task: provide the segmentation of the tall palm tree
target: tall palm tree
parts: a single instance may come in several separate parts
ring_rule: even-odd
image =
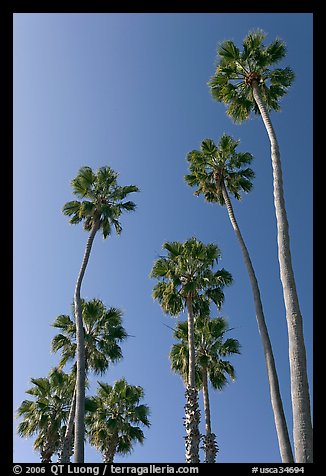
[[[290,463],[294,461],[288,430],[281,397],[276,367],[271,343],[264,315],[259,286],[250,256],[235,216],[229,193],[239,200],[241,199],[241,192],[249,192],[252,187],[253,171],[249,166],[253,158],[249,152],[237,152],[238,141],[234,140],[231,136],[223,134],[219,141],[218,146],[209,138],[202,141],[200,150],[193,150],[187,156],[190,173],[184,177],[189,186],[196,186],[195,195],[203,194],[206,200],[226,207],[228,215],[240,246],[252,289],[258,327],[262,342],[266,365],[272,407],[281,457],[283,463]]]
[[[69,375],[57,368],[53,368],[49,373],[47,378],[32,378],[31,382],[34,386],[25,392],[34,397],[34,400],[24,400],[17,410],[17,417],[24,417],[18,426],[18,434],[22,437],[28,437],[38,434],[34,444],[34,449],[40,451],[41,459],[41,463],[51,463],[51,459],[53,454],[61,450],[62,440],[65,430],[65,425],[67,421],[73,392],[75,385],[75,376],[73,373]]]
[[[63,214],[71,216],[70,223],[75,224],[84,221],[84,229],[89,232],[81,267],[77,279],[74,295],[74,305],[76,326],[77,348],[77,372],[76,395],[75,440],[75,463],[84,463],[84,437],[85,429],[84,425],[85,409],[85,350],[80,292],[83,279],[89,259],[93,242],[97,232],[101,229],[104,240],[110,235],[113,227],[118,235],[123,230],[119,221],[122,212],[135,210],[135,204],[131,201],[123,201],[130,193],[140,191],[135,185],[119,186],[117,182],[118,174],[108,166],[101,167],[95,172],[89,167],[85,166],[80,169],[78,174],[71,182],[74,194],[81,200],[68,201],[63,208]]]
[[[167,251],[167,256],[161,257],[155,261],[150,275],[160,281],[153,287],[153,297],[158,300],[164,312],[176,317],[187,308],[189,353],[188,379],[185,393],[186,401],[185,411],[186,443],[186,463],[199,463],[199,447],[200,439],[199,426],[200,414],[198,404],[198,396],[195,381],[195,354],[194,331],[194,316],[199,308],[210,301],[214,302],[217,306],[221,306],[224,298],[222,287],[232,283],[232,275],[224,269],[213,271],[214,264],[218,261],[220,254],[218,247],[212,243],[205,245],[194,237],[182,243],[178,242],[165,242],[162,248]]]
[[[87,376],[89,370],[101,375],[108,369],[110,363],[117,363],[122,357],[122,352],[119,344],[128,336],[122,325],[122,310],[112,307],[107,309],[101,300],[95,299],[88,301],[81,299],[82,315],[84,326],[85,354],[85,371]],[[76,323],[67,315],[59,315],[52,326],[62,331],[53,338],[51,346],[53,352],[61,350],[61,359],[59,365],[60,368],[64,367],[68,361],[75,361],[77,344],[76,343]],[[73,431],[76,401],[76,392],[74,391],[62,452],[60,456],[60,462],[64,463],[69,462],[72,453],[73,439]]]
[[[104,463],[112,463],[116,454],[124,455],[132,452],[134,443],[138,442],[142,444],[145,437],[141,427],[149,427],[149,406],[140,403],[144,396],[144,392],[142,387],[128,384],[124,378],[119,380],[112,386],[102,382],[98,382],[99,386],[96,396],[91,399],[93,402],[93,410],[87,413],[86,418],[87,435],[90,443],[102,453]]]
[[[241,52],[232,41],[228,40],[220,44],[217,51],[218,61],[216,72],[209,82],[210,87],[213,98],[228,105],[227,112],[236,123],[241,123],[250,116],[251,111],[260,114],[270,140],[273,175],[274,199],[277,227],[278,255],[288,331],[292,406],[293,416],[293,431],[295,458],[297,463],[313,462],[313,437],[308,380],[307,375],[305,346],[303,332],[303,325],[292,264],[288,223],[284,197],[282,172],[280,152],[276,134],[269,113],[280,109],[280,100],[286,93],[294,79],[294,74],[290,67],[280,68],[274,67],[286,56],[286,45],[281,39],[277,39],[267,46],[263,44],[266,34],[261,30],[256,30],[248,34],[243,41],[243,48]]]
[[[237,339],[229,338],[225,340],[225,334],[230,330],[227,322],[224,318],[220,317],[212,319],[208,316],[199,316],[195,318],[194,329],[194,336],[196,355],[196,365],[195,378],[197,388],[202,390],[204,407],[206,433],[203,437],[203,447],[205,451],[205,463],[215,463],[218,447],[216,443],[216,436],[212,431],[211,425],[210,406],[208,386],[208,380],[214,389],[222,390],[228,382],[228,376],[233,380],[236,378],[234,368],[228,360],[224,360],[224,357],[240,352],[240,345]],[[173,345],[170,354],[171,367],[175,372],[179,373],[185,382],[187,381],[188,369],[188,324],[186,321],[178,324],[174,332],[174,337],[181,342]]]

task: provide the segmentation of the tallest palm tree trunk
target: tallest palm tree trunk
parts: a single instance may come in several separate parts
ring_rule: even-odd
[[[271,154],[273,173],[274,201],[277,223],[278,256],[280,268],[280,276],[282,284],[285,305],[289,344],[289,354],[293,419],[293,432],[296,463],[313,463],[313,437],[310,406],[309,390],[306,365],[306,355],[303,331],[302,317],[299,304],[292,265],[287,217],[284,198],[281,162],[278,142],[266,107],[261,95],[257,82],[253,81],[252,85],[254,98],[261,114],[271,145]]]
[[[76,326],[77,359],[76,401],[75,430],[75,448],[74,463],[84,463],[84,441],[85,427],[84,423],[85,415],[85,349],[81,302],[80,291],[82,282],[88,262],[92,246],[96,233],[99,228],[99,220],[95,220],[87,240],[86,246],[82,263],[75,288],[74,299],[74,307]]]
[[[294,463],[292,450],[288,432],[287,425],[283,408],[278,379],[272,347],[270,340],[269,335],[264,316],[259,287],[249,253],[244,241],[234,214],[233,208],[226,189],[224,182],[221,185],[223,197],[231,223],[239,242],[251,284],[253,294],[256,313],[256,317],[259,331],[262,340],[263,348],[267,370],[271,401],[281,457],[283,463]]]

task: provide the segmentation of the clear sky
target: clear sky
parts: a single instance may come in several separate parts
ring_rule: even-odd
[[[237,151],[250,151],[254,157],[252,167],[256,174],[253,191],[233,206],[250,253],[260,286],[265,315],[273,347],[286,416],[292,439],[292,427],[287,332],[278,263],[270,152],[268,138],[260,118],[253,118],[242,125],[234,125],[225,113],[225,106],[211,99],[207,83],[214,70],[217,42],[232,38],[239,46],[249,30],[259,27],[267,33],[266,44],[279,36],[286,42],[288,50],[283,66],[290,65],[297,78],[282,103],[282,112],[271,114],[281,149],[286,204],[290,228],[292,259],[303,318],[310,386],[312,390],[312,13],[214,13],[22,14],[14,14],[14,392],[13,412],[27,395],[31,377],[44,377],[60,358],[50,352],[50,343],[56,333],[51,324],[59,314],[70,314],[74,288],[88,236],[81,225],[71,226],[61,210],[64,203],[73,199],[70,182],[81,166],[99,167],[108,164],[118,173],[120,185],[136,184],[142,192],[131,196],[138,206],[136,212],[122,217],[123,233],[106,239],[96,237],[82,287],[82,298],[100,298],[105,305],[122,308],[124,315],[123,324],[130,336],[122,345],[124,360],[111,367],[102,380],[110,384],[124,376],[130,384],[144,386],[146,404],[151,407],[151,428],[145,430],[146,441],[125,458],[117,457],[115,462],[184,462],[184,387],[180,377],[171,372],[168,354],[174,342],[170,328],[178,321],[165,315],[151,296],[155,282],[149,276],[153,261],[160,255],[163,241],[183,241],[194,235],[205,243],[216,242],[223,253],[219,265],[233,274],[234,284],[225,290],[225,302],[220,313],[234,329],[229,333],[242,344],[242,354],[231,359],[238,378],[222,392],[210,391],[213,430],[220,448],[218,462],[280,462],[279,453],[261,342],[257,327],[251,289],[239,247],[225,209],[196,197],[182,178],[187,172],[186,154],[207,137],[217,141],[224,132],[241,141]],[[14,462],[39,462],[39,453],[32,451],[33,439],[24,440],[16,435],[17,419],[14,423]],[[101,455],[87,444],[85,462],[101,462]],[[97,378],[92,378],[89,394],[95,392]]]

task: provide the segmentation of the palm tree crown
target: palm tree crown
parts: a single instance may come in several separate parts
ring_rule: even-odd
[[[221,317],[211,319],[209,316],[199,316],[195,318],[194,333],[194,337],[196,352],[196,386],[199,390],[202,386],[202,369],[207,370],[209,379],[213,388],[221,391],[228,381],[227,376],[234,380],[235,378],[235,373],[233,365],[228,361],[223,358],[227,356],[240,353],[240,345],[238,340],[232,338],[224,339],[226,332],[230,331],[227,321]],[[171,368],[177,373],[181,375],[182,379],[186,382],[188,373],[188,322],[179,322],[174,332],[174,337],[181,342],[172,346],[170,353]]]
[[[253,156],[248,152],[237,152],[236,149],[241,142],[224,133],[219,140],[218,147],[211,138],[203,140],[201,144],[200,150],[193,150],[187,154],[187,158],[190,174],[185,176],[185,181],[191,186],[198,186],[195,195],[200,195],[202,192],[207,202],[216,202],[221,205],[225,205],[223,194],[222,184],[224,183],[230,193],[239,201],[241,197],[240,192],[249,192],[252,188],[252,181],[255,175],[253,170],[247,166],[253,161]]]
[[[144,392],[142,387],[128,384],[123,377],[112,386],[105,383],[99,382],[99,387],[97,391],[97,395],[91,399],[93,403],[93,411],[90,411],[86,417],[86,422],[87,432],[90,443],[102,452],[105,462],[112,462],[116,453],[124,455],[132,452],[134,442],[143,443],[145,437],[141,427],[150,427],[149,416],[150,412],[148,406],[140,403],[144,396]]]
[[[24,400],[17,410],[17,417],[24,417],[18,426],[18,434],[23,437],[29,437],[38,434],[33,447],[41,452],[41,457],[43,462],[50,462],[52,455],[60,450],[66,422],[68,417],[72,396],[75,385],[75,374],[67,374],[57,368],[53,368],[49,373],[47,378],[32,378],[31,382],[34,386],[25,392],[34,397],[34,400]]]
[[[213,271],[214,264],[217,263],[220,256],[220,252],[218,246],[213,243],[205,245],[194,237],[183,243],[177,242],[165,242],[161,248],[167,250],[167,256],[161,257],[155,261],[151,272],[151,276],[160,280],[153,288],[153,297],[158,300],[164,311],[173,316],[180,314],[185,308],[188,296],[192,297],[192,303],[195,313],[199,304],[203,305],[208,302],[207,299],[212,300],[219,308],[223,302],[224,294],[221,287],[232,283],[232,277],[230,273],[224,269]]]
[[[128,336],[122,325],[122,311],[114,307],[106,308],[102,301],[98,299],[93,299],[89,301],[82,299],[82,314],[84,327],[85,345],[85,364],[86,372],[90,369],[97,374],[103,374],[107,369],[110,362],[114,363],[122,358],[122,352],[119,344]],[[62,356],[59,364],[61,368],[69,361],[75,359],[77,346],[76,341],[76,323],[67,315],[59,315],[52,326],[62,331],[52,339],[52,352],[61,351]]]
[[[277,39],[266,47],[263,42],[267,34],[259,29],[249,33],[243,41],[243,48],[241,52],[232,40],[223,41],[217,48],[218,61],[215,73],[208,82],[213,98],[228,105],[227,112],[237,124],[249,118],[250,112],[259,113],[258,107],[254,99],[252,86],[255,81],[258,86],[268,110],[280,111],[280,100],[286,93],[294,79],[294,74],[290,67],[280,68],[271,68],[286,56],[286,45],[281,39]]]
[[[73,192],[81,201],[71,201],[66,203],[63,208],[64,215],[72,216],[69,223],[76,224],[84,220],[84,229],[90,231],[95,222],[99,221],[99,227],[102,231],[104,240],[110,235],[112,226],[114,226],[117,234],[121,233],[122,229],[119,218],[123,211],[131,211],[135,210],[136,206],[132,201],[124,201],[128,194],[140,191],[136,185],[120,186],[117,183],[118,174],[108,166],[100,167],[95,173],[89,166],[85,166],[79,169],[78,175],[71,182]]]

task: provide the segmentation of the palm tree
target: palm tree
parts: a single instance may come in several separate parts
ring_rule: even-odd
[[[215,463],[218,447],[216,443],[216,436],[212,431],[211,424],[209,394],[208,389],[208,379],[214,389],[222,390],[228,382],[228,375],[233,381],[235,378],[235,372],[233,367],[230,362],[224,359],[224,357],[240,352],[240,345],[237,339],[230,338],[225,340],[225,335],[229,330],[227,322],[224,318],[220,317],[212,319],[208,316],[199,316],[195,318],[194,329],[194,336],[196,355],[196,365],[195,378],[197,388],[202,390],[203,394],[206,433],[203,437],[203,447],[205,451],[205,463]],[[171,368],[183,378],[184,382],[187,382],[188,368],[188,324],[186,321],[178,324],[174,332],[174,337],[182,342],[174,344],[170,352]]]
[[[230,198],[229,193],[240,201],[242,192],[248,193],[251,189],[254,172],[249,166],[253,158],[249,152],[237,152],[238,141],[234,140],[231,136],[223,134],[217,146],[210,138],[202,141],[200,150],[193,150],[187,156],[190,174],[185,176],[186,181],[191,187],[196,186],[195,195],[203,194],[207,202],[217,203],[226,207],[233,228],[240,245],[252,290],[258,327],[262,342],[266,365],[272,407],[281,457],[283,463],[289,463],[294,462],[288,430],[281,397],[278,379],[272,347],[264,315],[259,286],[250,256],[236,219]]]
[[[93,411],[89,412],[86,417],[86,421],[87,433],[90,443],[102,453],[104,463],[112,463],[116,454],[124,455],[132,452],[134,443],[138,442],[142,444],[145,437],[141,427],[150,427],[149,416],[149,406],[140,403],[144,396],[144,392],[142,387],[129,385],[124,378],[119,380],[112,386],[102,382],[98,382],[100,386],[97,391],[97,395],[91,399],[93,403]]]
[[[256,30],[248,34],[243,41],[243,51],[239,50],[233,42],[228,40],[220,44],[217,51],[218,61],[216,72],[209,82],[210,87],[213,98],[228,105],[227,113],[237,123],[241,123],[250,116],[251,111],[260,114],[270,140],[273,175],[274,199],[277,227],[278,255],[288,331],[292,406],[293,416],[293,431],[295,458],[297,463],[313,462],[313,437],[308,380],[307,376],[306,357],[302,319],[293,271],[290,247],[289,230],[284,197],[282,171],[279,147],[276,134],[271,121],[269,112],[280,110],[280,100],[286,93],[294,79],[294,74],[290,67],[278,68],[273,67],[284,58],[286,53],[286,45],[281,39],[277,39],[266,47],[263,42],[266,36],[262,30]]]
[[[164,312],[176,317],[187,308],[188,318],[188,328],[189,360],[187,385],[185,393],[186,401],[185,411],[186,443],[186,463],[199,463],[199,452],[200,434],[198,429],[200,416],[197,391],[195,383],[195,353],[194,330],[194,316],[198,311],[198,307],[208,306],[210,300],[220,307],[224,298],[222,287],[232,283],[232,275],[224,269],[213,271],[214,264],[218,261],[220,254],[218,247],[212,243],[205,245],[195,238],[191,238],[183,243],[177,242],[165,242],[162,248],[168,252],[167,256],[161,257],[155,261],[151,272],[151,276],[160,280],[153,288],[153,297],[158,300]]]
[[[32,378],[31,382],[34,386],[25,392],[33,396],[35,400],[24,400],[17,410],[17,417],[24,417],[18,426],[18,434],[22,437],[28,437],[38,434],[34,444],[34,449],[40,451],[42,463],[51,463],[51,459],[53,454],[60,451],[62,444],[62,440],[65,430],[65,425],[68,417],[70,405],[75,384],[75,376],[73,373],[69,375],[57,368],[53,368],[49,373],[47,378]]]
[[[117,363],[122,357],[122,352],[119,344],[128,336],[122,325],[122,311],[114,307],[106,308],[102,301],[98,299],[93,299],[89,301],[81,299],[82,315],[84,326],[85,354],[85,368],[86,376],[91,369],[95,374],[102,375],[108,368],[110,363]],[[76,356],[76,323],[67,315],[59,315],[52,326],[62,331],[53,338],[51,346],[53,352],[61,351],[61,359],[59,365],[60,368],[64,367],[68,361],[75,360]],[[73,430],[76,402],[76,392],[74,391],[62,452],[60,456],[60,462],[64,463],[69,462],[72,453],[73,439]]]
[[[84,229],[89,232],[81,267],[77,279],[74,295],[74,304],[76,327],[77,355],[76,411],[75,424],[75,463],[84,463],[84,437],[85,429],[84,425],[85,409],[85,349],[80,290],[88,262],[93,242],[97,232],[101,229],[104,240],[110,235],[113,227],[118,235],[122,232],[122,228],[119,219],[123,211],[134,211],[136,206],[132,201],[124,201],[128,194],[139,191],[138,187],[132,185],[120,187],[117,183],[118,174],[108,166],[100,167],[95,174],[90,167],[84,166],[79,171],[78,176],[71,181],[73,192],[80,200],[67,202],[63,208],[63,214],[71,216],[70,223],[77,224],[84,220]]]

